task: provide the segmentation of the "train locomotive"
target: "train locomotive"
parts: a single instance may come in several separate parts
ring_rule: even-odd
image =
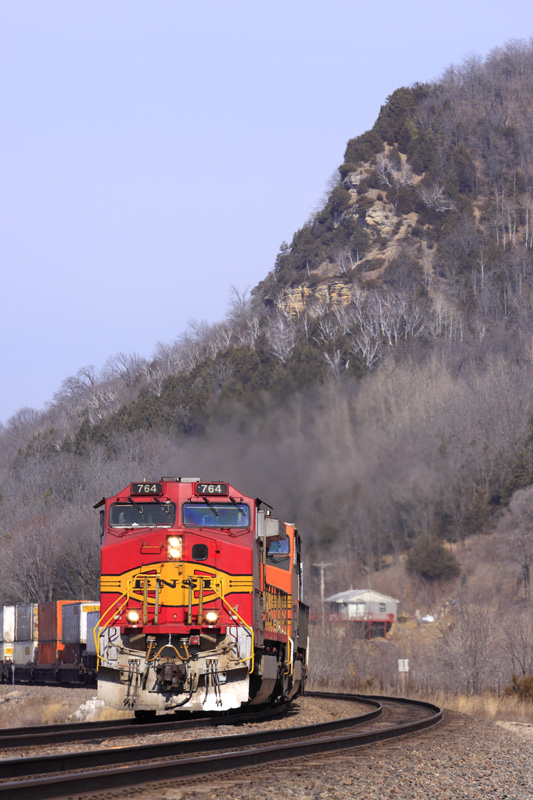
[[[138,718],[173,710],[223,712],[243,706],[257,706],[290,701],[304,690],[308,652],[308,608],[302,601],[301,539],[295,526],[273,518],[270,506],[260,500],[245,496],[229,483],[191,478],[162,477],[160,481],[132,483],[114,496],[102,499],[94,508],[101,508],[101,587],[99,628],[97,632],[98,696],[110,707],[133,710]]]

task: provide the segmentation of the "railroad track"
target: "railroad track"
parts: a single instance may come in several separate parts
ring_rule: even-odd
[[[0,728],[0,750],[56,744],[68,742],[97,740],[111,737],[115,738],[128,737],[137,734],[142,735],[225,725],[241,724],[247,722],[260,722],[281,716],[287,712],[288,706],[281,706],[252,714],[251,712],[200,717],[188,714],[186,718],[171,714],[158,716],[156,721],[152,722],[133,719],[109,720],[96,722],[70,723],[42,726],[34,726],[11,728]]]
[[[396,698],[373,697],[319,692],[311,692],[308,696],[332,700],[346,700],[368,705],[372,710],[364,714],[320,724],[235,735],[169,742],[75,753],[14,759],[0,761],[0,800],[41,800],[75,794],[87,794],[108,789],[180,779],[200,778],[215,772],[227,772],[292,758],[326,753],[394,738],[428,728],[438,723],[442,717],[441,709],[431,704]],[[146,725],[143,732],[151,727]]]

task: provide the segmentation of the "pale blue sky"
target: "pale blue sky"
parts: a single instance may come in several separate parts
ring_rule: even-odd
[[[171,342],[194,319],[213,322],[224,317],[231,287],[252,287],[270,271],[282,240],[288,241],[318,205],[332,171],[342,162],[346,141],[371,127],[382,103],[396,87],[437,78],[446,67],[473,53],[482,56],[513,38],[529,39],[533,32],[531,4],[522,0],[431,3],[420,0],[372,3],[357,0],[248,2],[103,0],[0,0],[0,247],[2,269],[0,331],[3,359],[0,421],[24,406],[43,408],[64,379],[86,364],[101,369],[107,358],[120,351],[150,357],[158,341]]]

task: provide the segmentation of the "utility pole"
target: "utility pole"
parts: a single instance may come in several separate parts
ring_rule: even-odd
[[[313,566],[319,568],[321,572],[320,583],[321,609],[322,634],[324,632],[325,623],[324,606],[325,582],[324,577],[324,569],[332,565],[331,563],[321,562],[319,563],[313,564]]]

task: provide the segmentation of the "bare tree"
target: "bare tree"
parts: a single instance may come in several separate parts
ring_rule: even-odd
[[[384,153],[380,153],[377,157],[376,162],[376,169],[381,183],[390,188],[398,189],[402,187],[407,187],[411,185],[413,181],[413,176],[412,171],[407,162],[403,162],[397,166],[388,155]]]
[[[335,248],[333,256],[339,272],[341,275],[345,275],[351,272],[362,260],[359,252],[355,252],[355,257],[350,248],[345,246]]]
[[[4,535],[2,544],[3,558],[0,564],[0,570],[3,602],[9,603],[20,602],[45,602],[53,599],[61,566],[61,541],[54,526],[52,515],[46,514],[20,523]]]
[[[452,621],[444,618],[439,626],[439,659],[444,671],[443,678],[448,687],[468,695],[479,694],[484,690],[497,688],[496,674],[494,658],[495,628],[495,612],[491,605],[492,595],[489,589],[484,594],[476,596],[463,592],[454,607]]]
[[[91,365],[79,369],[75,376],[71,376],[65,379],[61,385],[60,389],[54,394],[54,401],[58,403],[64,402],[76,404],[83,403],[94,391],[98,379],[94,367]]]
[[[296,326],[278,316],[269,328],[268,332],[271,351],[274,356],[284,363],[289,359],[297,340],[297,335]]]
[[[127,388],[132,387],[135,381],[142,372],[146,364],[145,359],[135,353],[130,355],[120,352],[108,359],[103,371],[104,378],[118,378]]]
[[[357,356],[361,355],[368,369],[373,369],[380,358],[383,350],[383,346],[376,331],[372,331],[368,326],[353,335],[350,350]]]
[[[167,344],[158,341],[156,348],[155,357],[162,373],[165,377],[172,374],[176,374],[185,368],[185,362],[178,343]]]
[[[439,184],[435,184],[431,188],[427,187],[422,187],[419,192],[424,202],[428,207],[433,208],[438,212],[443,212],[455,209],[455,202],[446,196],[443,185]]]
[[[327,364],[334,378],[340,377],[341,372],[347,369],[349,365],[349,362],[344,360],[341,353],[337,348],[331,354],[327,352],[324,355]]]
[[[226,317],[233,325],[239,325],[248,316],[251,310],[251,299],[248,287],[241,292],[236,286],[231,286],[230,291],[230,297],[229,308]]]
[[[500,525],[500,530],[505,534],[509,558],[519,564],[521,573],[520,578],[525,600],[530,600],[530,570],[533,559],[533,486],[516,492],[510,502],[508,511],[503,515]]]
[[[533,629],[531,623],[531,608],[528,604],[518,609],[514,603],[504,620],[503,631],[503,639],[504,645],[503,656],[511,661],[512,673],[521,676],[533,674]]]

